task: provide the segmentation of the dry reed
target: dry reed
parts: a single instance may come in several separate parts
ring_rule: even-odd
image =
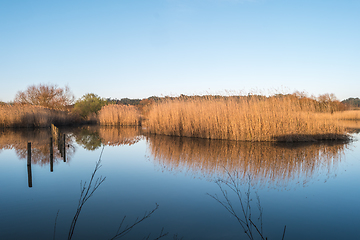
[[[323,173],[327,174],[334,171],[341,160],[347,145],[342,143],[332,144],[320,142],[316,144],[294,143],[290,144],[286,143],[279,144],[267,142],[262,143],[256,142],[245,142],[222,140],[215,140],[154,135],[148,135],[147,140],[148,148],[156,163],[160,165],[160,169],[164,170],[189,173],[209,179],[218,178],[226,178],[227,171],[231,172],[235,171],[239,172],[245,183],[250,175],[251,183],[259,185],[269,185],[286,186],[289,181],[299,182],[305,184]]]
[[[99,112],[98,116],[100,124],[102,125],[123,126],[136,126],[140,124],[140,115],[137,108],[133,106],[110,104],[112,105],[107,105],[103,107],[102,108]]]
[[[335,120],[327,118],[315,113],[317,107],[315,101],[304,101],[291,95],[287,97],[262,97],[257,96],[249,97],[227,98],[221,97],[219,98],[210,96],[205,98],[181,98],[169,99],[153,104],[143,125],[149,133],[178,136],[195,137],[213,139],[222,139],[246,141],[308,141],[324,139],[342,139],[346,138],[345,129],[337,124]]]
[[[346,111],[341,111],[335,112],[332,114],[331,114],[330,118],[340,120],[360,120],[360,110],[348,110]]]
[[[0,105],[0,127],[48,127],[52,124],[62,125],[66,125],[73,124],[78,122],[78,118],[74,115],[67,111],[52,110],[44,107],[28,105],[13,105],[15,106],[7,105]]]

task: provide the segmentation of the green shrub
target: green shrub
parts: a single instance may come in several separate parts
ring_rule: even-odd
[[[98,111],[105,105],[107,104],[107,101],[101,98],[97,95],[93,93],[89,93],[84,95],[78,100],[77,100],[74,106],[74,112],[79,114],[83,119],[89,118],[92,115],[97,115]]]

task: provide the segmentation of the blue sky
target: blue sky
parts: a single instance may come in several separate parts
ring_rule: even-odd
[[[360,97],[360,1],[354,0],[183,0],[112,0],[96,1],[92,0],[52,1],[0,0],[0,101],[12,101],[17,91],[26,89],[29,85],[43,83],[56,84],[61,87],[68,85],[77,99],[87,93],[95,93],[102,97],[123,98],[145,98],[151,96],[236,92],[245,93],[252,91],[272,92],[277,91],[304,91],[310,94],[334,93],[340,100],[350,97]]]

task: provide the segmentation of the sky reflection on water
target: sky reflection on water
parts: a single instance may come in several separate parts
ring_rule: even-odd
[[[150,218],[140,224],[131,232],[122,239],[141,239],[151,233],[151,239],[156,237],[163,227],[169,234],[165,239],[171,239],[175,233],[187,239],[247,239],[236,220],[218,203],[206,194],[217,194],[221,197],[221,191],[214,181],[218,179],[227,179],[226,171],[232,172],[236,170],[240,173],[241,191],[246,193],[248,180],[250,175],[253,219],[257,221],[258,215],[256,194],[259,196],[263,213],[263,225],[264,235],[270,239],[281,239],[284,225],[286,225],[285,239],[359,239],[360,235],[357,230],[360,223],[359,191],[358,187],[360,167],[359,159],[360,149],[358,140],[348,143],[326,143],[294,145],[217,141],[159,136],[141,136],[138,128],[114,128],[87,127],[75,129],[60,129],[61,134],[66,134],[67,158],[65,163],[54,144],[54,170],[50,173],[49,152],[49,140],[52,135],[49,130],[21,131],[12,131],[8,130],[0,132],[0,180],[1,184],[0,211],[0,239],[52,239],[56,214],[59,209],[56,232],[56,239],[66,239],[72,218],[75,213],[80,193],[79,187],[80,181],[88,180],[93,171],[103,145],[105,145],[101,167],[98,174],[106,177],[105,181],[88,201],[80,215],[73,239],[109,239],[116,231],[125,214],[130,225],[137,217],[154,208],[156,202],[160,206]],[[32,141],[34,155],[32,159],[32,188],[28,188],[28,180],[26,164],[26,143]],[[229,197],[234,204],[238,203],[234,195],[229,192]]]

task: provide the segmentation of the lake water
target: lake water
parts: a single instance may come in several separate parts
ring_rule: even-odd
[[[119,233],[158,206],[150,216],[134,226],[122,239],[143,239],[150,235],[149,239],[155,239],[161,234],[169,233],[162,239],[249,239],[240,223],[249,224],[252,228],[246,233],[260,240],[256,227],[267,239],[282,239],[285,225],[285,239],[360,239],[358,228],[360,224],[360,149],[359,134],[353,133],[354,141],[346,143],[321,143],[291,144],[255,143],[185,138],[150,135],[142,135],[139,128],[111,128],[91,127],[25,130],[0,130],[0,239],[67,239],[73,218],[76,213],[80,197],[80,183],[88,183],[101,154],[101,166],[96,173],[94,181],[100,177],[106,177],[105,181],[99,186],[83,206],[73,229],[72,239],[110,239],[115,236],[124,217]],[[241,199],[225,183],[232,180],[235,185]],[[31,165],[28,165],[27,143],[31,141]],[[50,138],[52,138],[53,160],[50,160]],[[228,203],[221,190],[227,193]],[[245,214],[241,209],[241,202],[244,208]]]

